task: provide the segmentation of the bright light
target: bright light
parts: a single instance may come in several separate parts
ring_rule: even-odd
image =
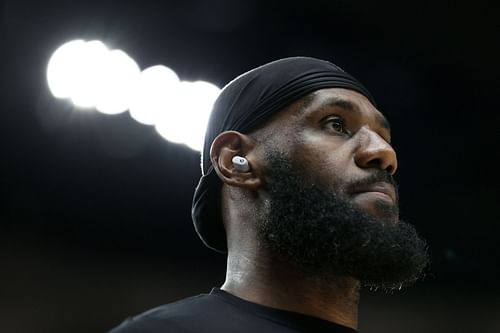
[[[184,81],[179,84],[176,96],[170,102],[167,111],[163,113],[161,118],[156,122],[156,128],[160,135],[171,142],[184,143],[193,149],[200,151],[203,146],[203,142],[207,123],[213,104],[220,92],[219,88],[212,84],[204,81],[200,81],[190,82]]]
[[[71,94],[71,86],[70,82],[74,79],[77,66],[77,62],[85,44],[84,40],[75,40],[66,43],[61,46],[54,52],[49,61],[47,69],[47,79],[50,91],[56,98],[70,98]]]
[[[102,113],[111,114],[115,114],[126,111],[129,108],[136,83],[140,74],[140,69],[136,62],[124,52],[120,50],[112,50],[107,55],[102,74],[101,83],[97,85],[100,89],[96,101],[96,109]]]
[[[167,112],[172,101],[176,96],[179,83],[179,79],[176,73],[166,66],[159,65],[150,67],[141,72],[138,80],[130,107],[130,115],[137,121],[144,124],[151,125],[155,124],[162,115]]]
[[[47,72],[47,78],[50,90],[55,97],[62,98],[69,98],[76,106],[85,107],[95,107],[103,113],[114,114],[128,110],[133,91],[133,87],[136,83],[140,70],[134,60],[121,50],[109,50],[102,42],[97,40],[86,42],[82,40],[75,40],[65,44],[56,50],[49,61]]]
[[[71,90],[71,99],[74,104],[81,107],[94,107],[96,106],[99,95],[103,88],[103,80],[109,51],[103,43],[99,41],[90,41],[85,44],[75,61],[74,76],[70,82]]]
[[[202,150],[206,127],[213,104],[220,92],[219,88],[209,82],[201,81],[190,82],[182,81],[172,69],[162,65],[153,66],[141,71],[136,62],[122,50],[110,50],[99,40],[92,41],[74,40],[64,44],[55,51],[49,61],[47,69],[47,80],[50,91],[56,98],[69,98],[76,106],[88,108],[94,107],[102,113],[115,114],[129,110],[131,117],[142,124],[154,125],[159,134],[171,142],[183,143],[195,150]]]

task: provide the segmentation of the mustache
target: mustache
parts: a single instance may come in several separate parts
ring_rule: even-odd
[[[368,176],[361,179],[358,179],[350,182],[349,187],[348,185],[350,191],[355,191],[356,188],[360,188],[372,185],[373,184],[382,182],[391,184],[394,188],[396,193],[396,197],[398,197],[398,186],[393,176],[386,171],[382,170],[377,170]]]

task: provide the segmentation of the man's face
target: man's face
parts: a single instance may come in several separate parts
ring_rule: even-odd
[[[314,93],[300,111],[293,107],[279,116],[272,122],[273,132],[277,133],[273,145],[267,145],[268,176],[266,180],[267,184],[268,205],[261,216],[260,235],[274,252],[313,274],[325,276],[346,275],[358,278],[363,284],[392,288],[415,280],[427,263],[426,245],[417,235],[413,227],[399,219],[397,191],[392,176],[397,168],[396,154],[390,144],[390,130],[386,120],[365,97],[353,91],[342,89],[324,89]]]
[[[308,180],[344,193],[352,202],[373,215],[397,218],[397,194],[391,176],[396,172],[397,166],[396,154],[390,143],[391,135],[388,121],[364,96],[351,90],[334,88],[317,91],[307,107],[296,116],[291,125],[294,129],[294,144],[290,146],[290,157],[309,170],[308,175]],[[368,177],[380,178],[371,182],[369,186],[357,183],[368,178]]]

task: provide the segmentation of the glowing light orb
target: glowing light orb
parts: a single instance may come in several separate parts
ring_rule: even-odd
[[[155,124],[162,115],[168,111],[171,100],[175,99],[179,83],[179,79],[176,73],[168,67],[161,65],[157,65],[148,68],[142,71],[138,79],[129,110],[132,117],[137,121],[144,124],[151,125]]]
[[[207,124],[213,104],[221,91],[218,87],[208,82],[202,81],[191,82],[183,81],[179,84],[175,98],[172,98],[167,109],[156,122],[155,127],[160,135],[169,141],[179,143],[183,143],[195,150],[201,151]]]
[[[56,98],[70,98],[72,89],[71,83],[74,79],[77,68],[77,63],[79,60],[80,54],[84,48],[86,42],[82,40],[73,40],[62,45],[54,52],[49,61],[47,68],[47,80],[50,91]]]
[[[96,102],[96,109],[101,112],[107,114],[116,114],[126,111],[130,106],[140,72],[140,69],[136,62],[123,51],[119,50],[113,50],[108,53],[103,65],[100,81],[97,85],[100,89],[97,95]]]
[[[184,144],[197,151],[202,149],[206,127],[213,104],[221,91],[218,87],[208,82],[202,81],[189,82],[180,80],[176,73],[171,69],[162,65],[153,66],[141,71],[136,62],[122,50],[110,50],[100,41],[73,40],[62,45],[52,54],[47,67],[47,80],[50,91],[57,98],[68,98],[77,106],[87,108],[94,107],[102,113],[115,114],[129,110],[131,117],[142,124],[153,125],[161,136],[170,141]]]
[[[97,40],[87,42],[81,50],[74,62],[74,75],[71,79],[70,84],[70,98],[74,105],[81,107],[95,107],[101,91],[103,87],[103,77],[105,72],[108,53],[109,51],[102,42]]]

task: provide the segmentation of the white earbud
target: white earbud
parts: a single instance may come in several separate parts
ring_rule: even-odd
[[[233,164],[236,170],[240,172],[248,172],[250,169],[250,167],[246,158],[239,156],[234,156],[232,159]]]

